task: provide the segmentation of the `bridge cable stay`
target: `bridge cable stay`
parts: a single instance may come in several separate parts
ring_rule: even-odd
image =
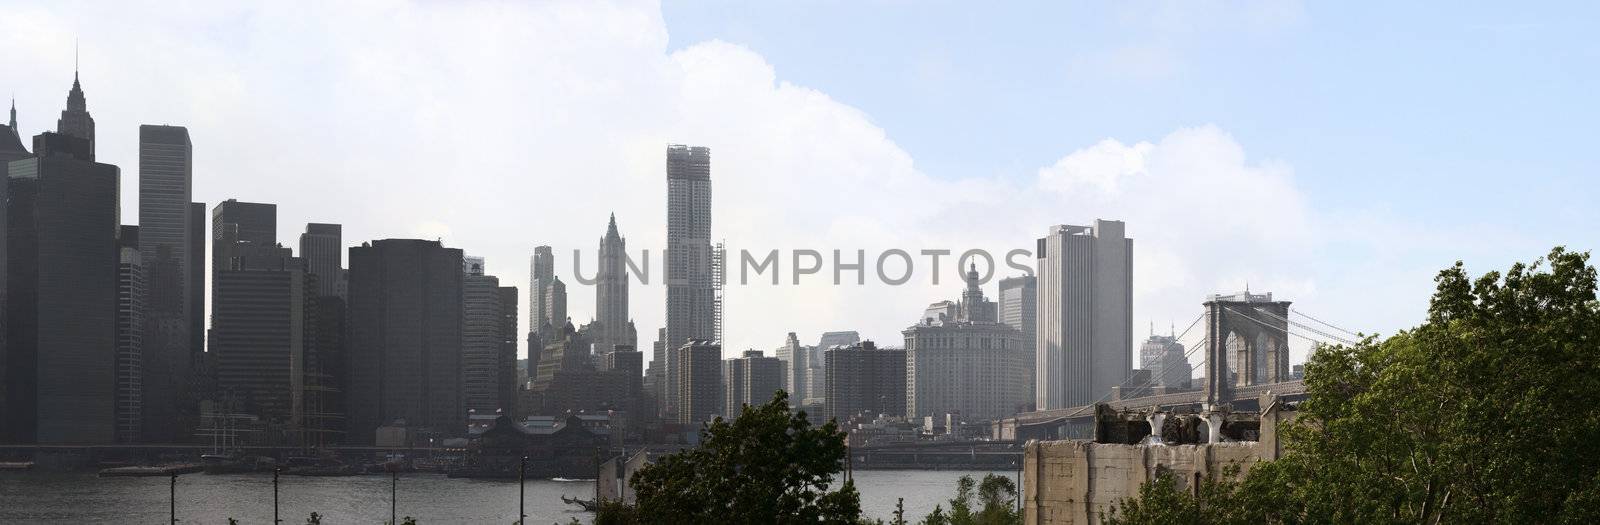
[[[1363,334],[1344,329],[1340,327],[1311,316],[1291,307],[1290,311],[1294,314],[1297,314],[1310,320],[1338,331],[1354,337],[1361,338],[1365,337]]]
[[[1258,310],[1259,312],[1272,318],[1300,328],[1305,330],[1339,342],[1344,344],[1354,346],[1356,342],[1337,336],[1333,335],[1321,330],[1275,314],[1265,310]]]
[[[1327,345],[1332,345],[1329,342],[1311,337],[1266,323],[1262,321],[1253,318],[1248,315],[1241,315],[1241,317],[1265,327],[1284,332],[1286,334],[1301,338],[1313,343]],[[1353,343],[1337,338],[1330,338],[1341,342],[1342,344],[1353,345]],[[1236,313],[1243,313],[1235,310]],[[1231,307],[1225,307],[1231,310]]]

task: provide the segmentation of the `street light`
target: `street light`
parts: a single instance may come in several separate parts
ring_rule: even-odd
[[[520,460],[519,469],[519,519],[517,523],[520,525],[525,525],[525,520],[526,516],[525,509],[525,487],[526,465],[527,456],[522,456]]]
[[[279,519],[279,476],[282,468],[275,466],[273,472],[274,475],[273,480],[273,521],[274,525],[281,523],[281,519]]]

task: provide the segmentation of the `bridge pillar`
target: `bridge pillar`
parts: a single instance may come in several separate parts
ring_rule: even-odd
[[[1281,382],[1289,378],[1287,319],[1290,301],[1273,301],[1271,293],[1251,294],[1247,292],[1230,295],[1212,295],[1204,303],[1206,324],[1204,402],[1208,405],[1218,405],[1232,401],[1235,387]]]

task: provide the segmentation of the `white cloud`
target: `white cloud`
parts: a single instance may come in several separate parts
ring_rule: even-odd
[[[671,52],[658,6],[581,2],[544,4],[371,2],[359,4],[269,4],[229,9],[103,4],[89,12],[15,5],[0,23],[0,69],[16,80],[25,133],[50,125],[69,82],[72,37],[83,36],[84,84],[99,127],[101,160],[124,166],[124,217],[136,218],[136,125],[156,122],[189,125],[196,149],[196,199],[212,203],[228,198],[279,203],[280,240],[291,246],[305,222],[342,222],[346,244],[397,236],[442,237],[446,244],[486,258],[489,272],[525,290],[528,256],[538,243],[556,247],[558,271],[570,276],[572,249],[593,250],[612,211],[633,252],[650,248],[657,277],[664,238],[664,145],[683,142],[713,148],[714,234],[735,248],[786,250],[797,248],[866,250],[870,259],[887,249],[1028,249],[1051,223],[1085,223],[1097,217],[1126,220],[1136,241],[1136,322],[1192,319],[1202,294],[1243,287],[1313,292],[1317,284],[1295,269],[1310,256],[1313,220],[1286,164],[1250,160],[1231,136],[1213,127],[1181,129],[1153,143],[1106,140],[1066,156],[1030,180],[929,178],[867,115],[820,92],[786,82],[763,57],[734,43],[711,40]],[[945,259],[941,286],[829,286],[826,272],[798,287],[757,282],[728,290],[728,354],[749,347],[771,349],[791,330],[811,340],[825,330],[854,329],[892,345],[926,303],[958,295],[953,257]],[[662,322],[663,288],[634,286],[633,311],[646,345]],[[593,291],[569,283],[570,313],[580,322],[592,313]]]

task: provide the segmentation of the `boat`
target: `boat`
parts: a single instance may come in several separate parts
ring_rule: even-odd
[[[30,470],[34,467],[34,462],[28,461],[23,462],[0,462],[0,471],[25,471]]]
[[[204,471],[204,467],[199,464],[186,463],[182,464],[151,466],[131,466],[102,469],[97,473],[101,477],[145,477],[178,475]]]

